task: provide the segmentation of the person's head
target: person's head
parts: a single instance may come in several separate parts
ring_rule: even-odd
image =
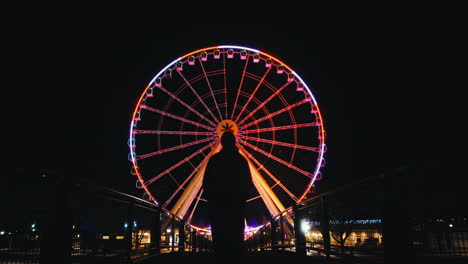
[[[232,149],[236,148],[236,141],[235,137],[233,133],[229,131],[226,132],[225,131],[221,137],[221,143],[223,147],[223,149]]]

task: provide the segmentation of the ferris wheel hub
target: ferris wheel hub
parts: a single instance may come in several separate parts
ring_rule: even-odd
[[[234,121],[229,119],[225,119],[218,123],[216,130],[219,137],[221,137],[224,132],[229,131],[236,135],[238,134],[238,130],[239,130],[237,125]]]

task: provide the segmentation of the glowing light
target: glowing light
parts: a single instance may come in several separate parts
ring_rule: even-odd
[[[139,155],[135,158],[138,160],[165,153],[177,150],[198,144],[213,140],[213,138],[211,137],[209,138],[202,139],[200,140],[194,141],[184,144],[168,148],[157,151],[151,153]]]
[[[306,96],[307,100],[304,102],[310,102],[311,108],[311,113],[315,114],[317,120],[316,125],[322,126],[319,130],[319,135],[320,147],[316,148],[320,153],[317,160],[319,164],[311,175],[315,175],[308,185],[307,189],[299,200],[303,199],[315,180],[319,174],[318,171],[324,162],[323,155],[325,148],[324,140],[325,138],[325,132],[323,129],[323,125],[322,117],[317,105],[316,101],[309,88],[296,73],[281,61],[267,54],[254,49],[232,45],[223,45],[225,46],[210,47],[198,50],[185,55],[175,60],[162,69],[153,79],[147,87],[140,98],[133,114],[130,129],[130,139],[135,134],[158,134],[150,131],[136,130],[136,125],[140,118],[140,109],[145,107],[144,102],[146,98],[153,96],[153,87],[162,87],[161,78],[168,78],[172,76],[172,70],[176,69],[180,73],[183,68],[183,64],[195,65],[195,58],[205,61],[208,55],[212,54],[215,60],[221,57],[221,48],[224,55],[226,53],[228,58],[233,58],[235,54],[240,54],[240,59],[246,59],[252,54],[254,64],[258,63],[261,59],[265,61],[265,67],[270,67],[274,64],[277,68],[277,73],[287,72],[288,83],[296,80],[297,86],[297,91],[305,91],[311,96]],[[140,183],[143,183],[143,178],[139,170],[136,162],[138,157],[135,153],[134,141],[130,148],[129,158],[132,162],[136,172],[135,173]],[[300,125],[240,131],[241,134],[255,133],[262,131],[270,131],[284,129],[294,129],[300,126]],[[157,203],[155,199],[146,187],[152,180],[140,185],[152,200]],[[213,127],[205,126],[201,124],[196,124],[197,127],[205,128],[209,131],[213,131],[215,126],[205,117],[204,120],[210,123]],[[162,133],[167,132],[167,134],[184,135],[189,135],[189,133],[173,131],[160,131]],[[184,121],[177,119],[181,121],[192,124],[190,120]],[[198,133],[206,133],[206,135],[213,132],[195,132]],[[189,162],[187,158],[180,162]],[[206,108],[210,113],[214,117],[209,108]],[[264,120],[258,121],[254,121],[255,124]],[[267,118],[273,117],[273,115],[269,115]],[[228,113],[226,110],[226,120]],[[205,103],[202,99],[201,104]],[[165,173],[170,172],[166,169]],[[248,127],[244,126],[242,129]],[[254,124],[250,123],[249,126]]]
[[[140,108],[148,110],[162,115],[170,117],[174,119],[200,127],[204,128],[208,130],[213,130],[213,128],[208,126],[206,126],[197,122],[192,121],[185,118],[168,113],[145,105],[140,105]]]
[[[227,57],[228,59],[232,59],[234,56],[234,54],[233,49],[229,49],[227,52]]]
[[[309,222],[304,219],[301,222],[301,230],[303,233],[307,233],[310,230],[311,226]]]
[[[207,145],[195,152],[190,155],[172,166],[156,176],[149,180],[143,183],[143,188],[146,188],[147,186],[163,176],[167,174],[171,171],[178,167],[182,164],[189,161],[191,159],[204,151],[209,147],[212,146],[209,144]],[[140,174],[138,172],[137,176],[139,177],[139,181],[142,182],[143,182],[143,181]]]
[[[219,59],[220,57],[220,50],[218,49],[216,50],[215,50],[213,55],[214,59]]]
[[[257,52],[256,54],[254,54],[253,58],[253,62],[256,63],[258,63],[260,60],[260,56]]]
[[[313,174],[309,172],[303,170],[271,154],[266,152],[259,148],[250,144],[245,141],[241,140],[239,140],[239,142],[249,147],[266,156],[284,165],[301,173],[306,176],[311,178],[315,178]]]

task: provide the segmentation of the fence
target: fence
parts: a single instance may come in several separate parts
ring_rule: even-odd
[[[391,255],[398,257],[430,257],[462,258],[468,256],[468,216],[459,215],[451,217],[437,217],[420,214],[418,210],[411,210],[403,207],[398,203],[394,206],[396,193],[388,188],[386,179],[383,175],[364,179],[314,196],[293,207],[289,208],[273,218],[265,225],[247,236],[247,245],[250,251],[285,250],[295,252],[302,255],[319,255],[328,256],[333,255],[362,262],[375,263],[381,263]]]
[[[53,200],[38,209],[35,214],[36,220],[32,227],[16,232],[4,232],[0,238],[0,263],[134,263],[151,256],[168,252],[180,252],[184,251],[199,252],[207,251],[210,246],[210,238],[208,233],[194,228],[186,222],[151,202],[110,189],[89,185],[79,185],[72,189],[71,195],[61,196],[59,201]]]
[[[306,255],[322,254],[326,256],[335,255],[350,257],[368,258],[377,261],[383,257],[382,206],[383,192],[378,191],[382,183],[376,178],[370,178],[348,186],[344,186],[333,191],[316,195],[293,207],[289,208],[270,220],[270,222],[252,234],[247,239],[247,245],[250,251],[273,250],[283,250],[294,251],[299,254]]]

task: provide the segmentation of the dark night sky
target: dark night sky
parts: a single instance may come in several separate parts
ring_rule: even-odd
[[[458,48],[457,37],[448,26],[421,21],[403,25],[392,23],[341,23],[324,27],[308,25],[297,28],[267,24],[249,24],[227,25],[195,24],[189,27],[154,27],[106,23],[90,25],[71,25],[64,28],[53,24],[28,24],[11,30],[5,53],[9,67],[3,89],[6,119],[3,127],[7,130],[6,144],[9,170],[3,176],[9,183],[2,186],[3,194],[13,193],[18,183],[28,184],[27,180],[10,177],[21,171],[44,169],[62,171],[131,193],[136,191],[127,158],[128,149],[126,144],[131,112],[145,86],[156,73],[175,58],[202,47],[224,44],[244,45],[262,50],[280,58],[299,73],[313,90],[323,113],[328,137],[327,165],[324,169],[323,185],[333,185],[354,179],[389,171],[402,166],[431,166],[442,169],[443,175],[432,173],[410,180],[401,178],[401,185],[412,181],[415,193],[433,188],[438,192],[453,193],[447,189],[458,185],[466,173],[458,175],[456,152],[459,144],[455,115],[464,106],[454,103],[459,95],[455,91],[465,89],[455,78],[463,71],[457,66]]]

